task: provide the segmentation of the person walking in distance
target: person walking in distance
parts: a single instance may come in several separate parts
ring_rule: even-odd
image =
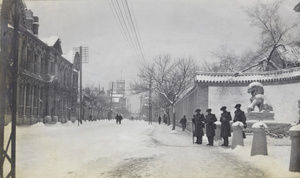
[[[120,125],[123,118],[122,115],[119,115],[119,118],[118,121]]]
[[[119,116],[118,114],[115,116],[116,122],[117,125],[119,121]]]
[[[226,106],[222,106],[220,110],[222,111],[220,120],[221,124],[221,131],[220,135],[223,139],[224,141],[222,145],[220,146],[228,146],[228,137],[232,136],[231,135],[231,129],[230,122],[232,119],[230,112],[226,111]]]
[[[203,114],[200,114],[201,110],[199,109],[198,109],[194,112],[196,112],[195,119],[195,136],[197,139],[195,143],[200,144],[202,144],[202,138],[204,134],[203,129],[205,127],[204,123],[205,119]]]
[[[206,124],[206,135],[208,139],[208,143],[209,142],[207,145],[213,146],[213,144],[215,133],[216,125],[213,123],[218,120],[217,119],[215,115],[211,113],[212,110],[211,109],[207,109],[207,113],[205,122]]]
[[[158,123],[161,124],[161,117],[159,115],[158,119]]]
[[[185,114],[184,117],[180,120],[179,124],[180,122],[182,126],[182,131],[185,131],[186,127],[187,120]]]
[[[236,111],[234,113],[234,117],[233,122],[235,122],[239,121],[243,123],[244,124],[244,128],[245,130],[247,126],[246,121],[246,117],[244,111],[241,110],[240,107],[241,109],[241,104],[237,104],[235,105]],[[243,138],[246,138],[245,132],[243,130]]]

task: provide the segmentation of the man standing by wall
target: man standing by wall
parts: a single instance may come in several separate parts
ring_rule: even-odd
[[[205,119],[203,114],[200,114],[200,111],[202,110],[198,109],[194,112],[198,112],[197,113],[195,116],[195,136],[197,139],[195,143],[200,144],[202,144],[202,138],[204,134],[203,129],[205,125],[204,124]]]
[[[230,122],[232,119],[230,112],[226,111],[226,106],[223,106],[220,110],[222,111],[220,120],[221,124],[221,132],[220,136],[222,137],[224,141],[222,145],[220,146],[228,146],[228,137],[232,136],[231,135],[231,129]]]
[[[236,104],[235,107],[236,109],[234,117],[233,122],[239,121],[243,123],[244,124],[244,128],[248,127],[247,126],[246,121],[246,117],[244,111],[241,110],[240,107],[241,109],[241,104]],[[246,138],[245,132],[243,130],[243,138]]]

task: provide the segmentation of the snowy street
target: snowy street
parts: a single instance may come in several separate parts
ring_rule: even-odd
[[[65,124],[58,123],[54,125],[45,125],[41,123],[30,126],[21,126],[17,127],[17,177],[27,178],[39,178],[43,177],[60,178],[75,178],[82,177],[86,178],[103,177],[129,177],[133,178],[142,177],[164,177],[168,178],[183,177],[268,177],[280,176],[295,177],[300,174],[288,172],[284,166],[281,171],[276,162],[270,164],[272,168],[280,170],[281,175],[275,174],[267,167],[260,168],[250,160],[248,161],[239,156],[230,147],[226,148],[220,146],[220,141],[215,142],[213,147],[207,145],[207,140],[204,135],[202,145],[192,144],[192,138],[190,132],[183,132],[178,126],[174,132],[167,125],[154,123],[151,125],[144,121],[132,121],[125,119],[120,126],[114,120],[104,120],[93,122],[84,122],[78,127],[77,123],[73,123],[69,122]],[[270,156],[254,156],[258,159],[271,160]],[[247,150],[247,146],[243,147],[238,147],[234,150]],[[249,140],[253,138],[248,136]],[[247,153],[247,157],[251,156]]]

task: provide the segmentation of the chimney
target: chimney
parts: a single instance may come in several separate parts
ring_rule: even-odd
[[[37,16],[33,16],[32,30],[34,35],[38,36],[39,22],[39,18]]]

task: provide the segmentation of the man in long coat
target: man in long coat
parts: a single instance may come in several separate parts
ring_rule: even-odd
[[[211,109],[207,109],[207,111],[205,111],[209,114],[206,115],[206,121],[205,119],[206,127],[206,135],[208,139],[208,143],[209,142],[207,145],[213,146],[213,142],[215,134],[216,125],[213,123],[218,120],[217,119],[215,115],[211,113],[212,110]]]
[[[180,122],[182,126],[182,131],[185,131],[186,127],[187,120],[185,114],[184,117],[180,120],[179,124]]]
[[[220,146],[228,146],[228,137],[232,136],[231,135],[231,129],[230,122],[232,119],[230,112],[226,111],[226,106],[223,106],[220,110],[222,111],[220,120],[221,124],[221,131],[220,135],[223,139],[224,141],[222,145]]]
[[[117,125],[119,122],[119,116],[118,114],[115,116],[116,122]]]
[[[200,111],[202,110],[198,109],[194,112],[198,112],[197,113],[195,116],[195,131],[194,135],[197,139],[195,143],[200,144],[202,144],[202,138],[204,134],[204,132],[203,131],[205,118],[203,114],[200,114]]]
[[[246,117],[244,111],[241,110],[240,107],[241,109],[241,104],[236,104],[235,106],[236,110],[234,114],[234,117],[233,122],[235,122],[239,121],[243,123],[244,124],[244,128],[248,127],[247,126],[246,121]],[[243,138],[246,138],[245,132],[243,130]]]

